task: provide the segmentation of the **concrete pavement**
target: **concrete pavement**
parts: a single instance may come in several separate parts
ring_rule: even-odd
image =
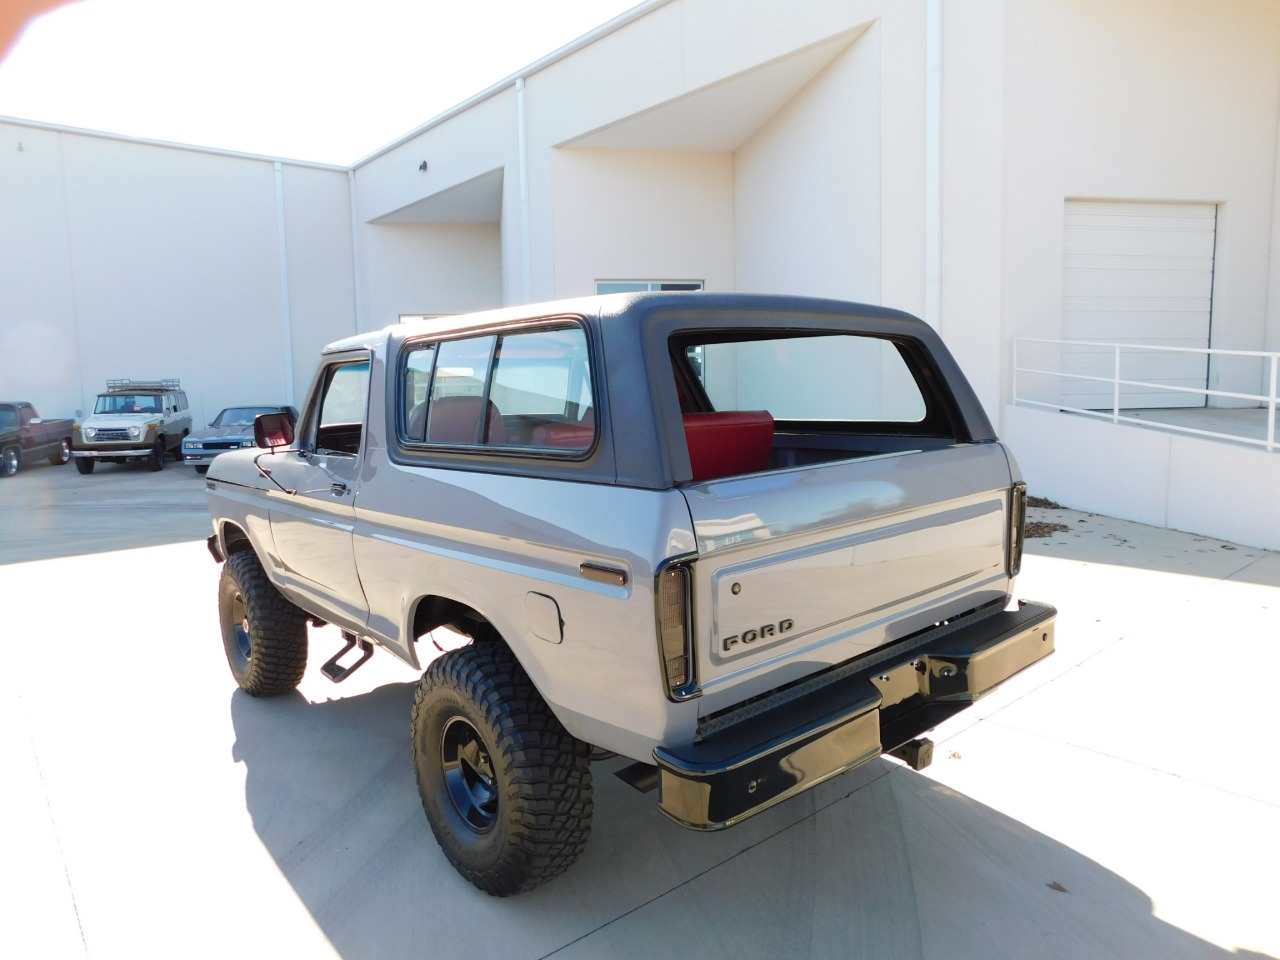
[[[0,483],[0,591],[8,616],[8,680],[0,700],[0,806],[8,838],[0,866],[0,955],[51,958],[578,958],[1210,958],[1280,956],[1280,779],[1273,683],[1280,604],[1280,555],[1069,511],[1034,511],[1068,529],[1031,543],[1018,593],[1059,606],[1058,653],[934,732],[935,764],[920,774],[883,758],[725,832],[701,835],[675,827],[643,796],[611,776],[619,761],[595,763],[596,819],[586,856],[564,876],[528,895],[499,901],[476,891],[450,868],[434,842],[417,799],[407,737],[414,673],[384,653],[339,687],[316,669],[339,644],[331,628],[312,632],[312,665],[297,695],[260,702],[236,692],[219,645],[215,593],[218,571],[201,542],[208,529],[201,479],[172,463],[163,473],[109,465],[88,476],[40,465]]]

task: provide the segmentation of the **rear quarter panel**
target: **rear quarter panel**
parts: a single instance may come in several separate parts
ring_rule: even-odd
[[[657,567],[667,557],[690,553],[694,547],[687,506],[677,491],[650,491],[588,483],[383,463],[377,468],[377,482],[364,484],[356,500],[355,558],[370,606],[369,632],[388,646],[400,648],[415,665],[435,654],[433,648],[408,636],[417,604],[426,595],[440,596],[467,605],[483,615],[510,645],[542,695],[571,733],[586,741],[637,759],[649,759],[653,746],[694,722],[690,707],[672,710],[663,690],[655,629],[654,578]],[[530,604],[546,609],[537,596],[553,600],[563,637],[538,636]],[[626,585],[603,584],[581,574],[584,562],[624,570]]]

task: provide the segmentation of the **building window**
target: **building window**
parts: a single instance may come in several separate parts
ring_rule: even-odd
[[[605,294],[662,291],[699,291],[704,289],[703,281],[696,280],[613,280],[605,281],[599,279],[596,283],[596,294]]]

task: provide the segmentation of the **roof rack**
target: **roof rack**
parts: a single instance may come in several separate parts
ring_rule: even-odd
[[[168,378],[170,379],[153,380],[107,379],[107,392],[112,393],[158,391],[177,390],[181,389],[179,378]]]

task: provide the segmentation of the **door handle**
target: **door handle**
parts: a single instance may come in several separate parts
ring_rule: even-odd
[[[333,482],[330,486],[331,493],[336,496],[341,496],[345,494],[348,489],[346,484],[342,482]]]

